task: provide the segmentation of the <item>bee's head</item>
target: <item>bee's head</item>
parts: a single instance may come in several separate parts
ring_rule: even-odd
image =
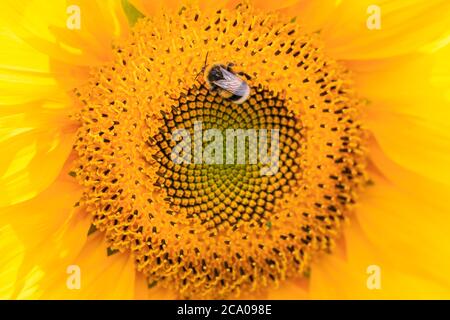
[[[220,64],[216,64],[211,66],[207,73],[207,78],[209,82],[212,82],[224,79],[223,74],[221,70],[226,68],[224,65]]]

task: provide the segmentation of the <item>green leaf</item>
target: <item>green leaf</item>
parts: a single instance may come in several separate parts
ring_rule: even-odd
[[[137,21],[141,18],[144,17],[144,14],[140,12],[137,8],[130,3],[129,0],[122,0],[122,5],[125,15],[126,15],[130,26],[134,26]]]
[[[114,254],[119,252],[119,250],[110,248],[109,246],[107,249],[107,256],[110,256]]]
[[[72,171],[71,170],[68,174],[70,175],[68,176],[75,177],[77,176],[76,172]]]
[[[89,227],[88,234],[87,233],[88,237],[90,235],[97,231],[97,229],[94,224],[91,224],[90,229]]]
[[[306,269],[303,273],[303,276],[309,279],[311,276],[311,269],[310,268]]]

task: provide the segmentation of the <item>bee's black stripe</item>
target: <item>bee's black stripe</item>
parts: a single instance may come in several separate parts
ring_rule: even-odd
[[[237,95],[233,94],[232,96],[228,98],[228,99],[232,101],[236,101],[242,98],[242,96]]]

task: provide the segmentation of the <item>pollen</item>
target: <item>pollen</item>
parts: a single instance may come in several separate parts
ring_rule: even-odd
[[[318,34],[309,34],[302,30],[301,22],[275,14],[260,13],[247,4],[205,15],[197,7],[184,7],[177,12],[139,19],[128,38],[114,44],[114,61],[92,70],[89,83],[74,90],[74,97],[81,110],[73,116],[80,124],[74,148],[77,154],[76,166],[69,172],[85,189],[79,204],[92,214],[92,230],[104,231],[108,246],[107,253],[130,252],[135,260],[136,270],[147,276],[149,287],[159,286],[174,290],[180,299],[234,298],[251,293],[262,293],[288,279],[308,276],[312,259],[332,252],[362,188],[367,183],[365,142],[366,136],[358,113],[362,103],[353,91],[351,79],[345,68],[325,55]],[[233,164],[177,163],[172,160],[171,153],[176,143],[171,134],[178,129],[192,130],[196,122],[201,122],[205,129],[279,129],[279,158],[273,175],[261,175],[260,164]],[[238,106],[209,88],[201,75],[207,55],[210,63],[234,64],[233,71],[245,73],[251,90],[249,98]]]

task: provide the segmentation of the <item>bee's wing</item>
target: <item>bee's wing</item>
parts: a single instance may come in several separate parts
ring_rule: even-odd
[[[238,95],[240,96],[244,94],[246,86],[242,79],[241,79],[231,72],[225,69],[221,68],[222,76],[223,74],[223,79],[214,81],[213,83],[223,89],[233,94]]]

